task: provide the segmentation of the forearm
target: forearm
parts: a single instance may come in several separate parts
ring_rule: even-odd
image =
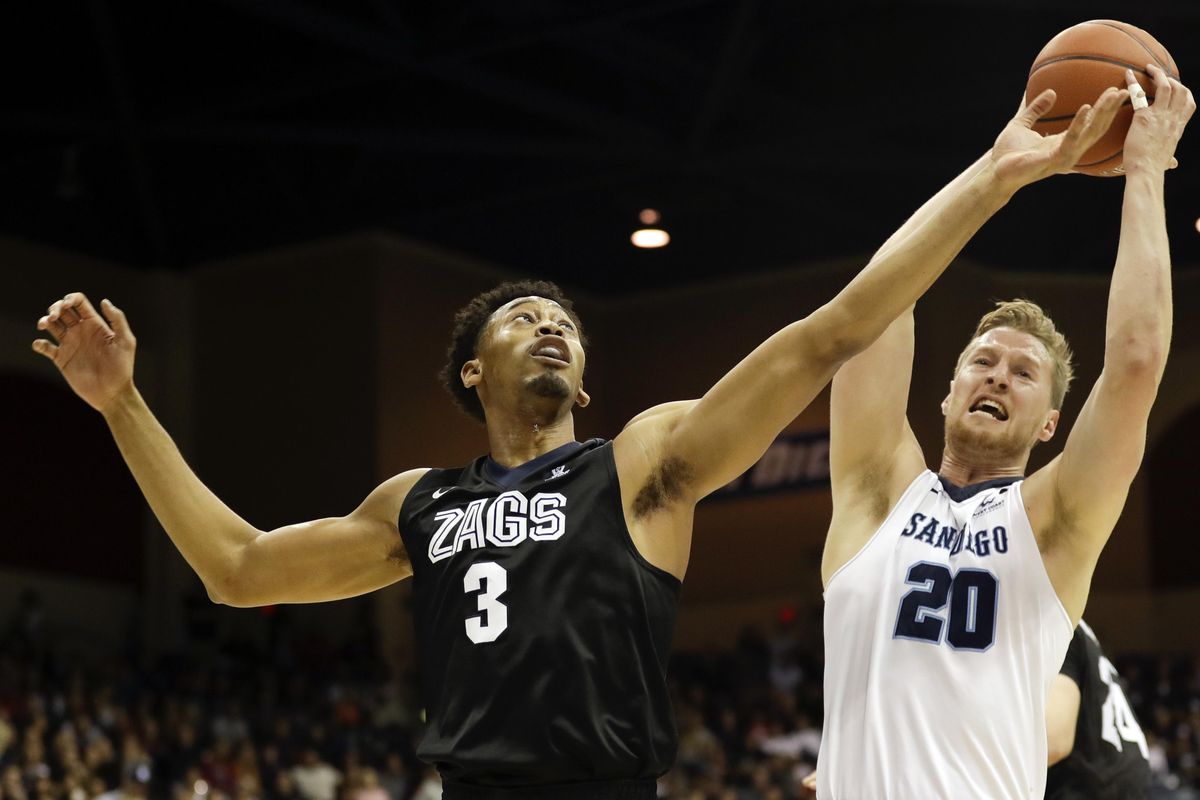
[[[990,154],[985,154],[923,205],[879,249],[868,264],[843,291],[821,310],[840,326],[845,348],[853,355],[873,342],[899,314],[918,300],[987,220],[1008,202],[1014,191],[996,179]]]
[[[1110,289],[1106,326],[1105,371],[1111,373],[1121,370],[1133,370],[1150,374],[1156,385],[1164,367],[1171,337],[1172,315],[1170,257],[1163,197],[1163,175],[1161,171],[1135,170],[1127,176],[1123,203],[1120,241]]]
[[[105,409],[104,415],[121,454],[157,518],[183,556],[212,592],[219,594],[219,587],[232,573],[245,546],[256,538],[258,531],[230,509],[205,486],[186,463],[175,444],[133,386]]]

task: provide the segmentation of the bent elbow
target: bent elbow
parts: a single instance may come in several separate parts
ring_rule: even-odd
[[[223,605],[227,605],[226,601],[223,598],[216,590],[212,582],[201,580],[209,599],[214,604]]]
[[[219,574],[206,576],[203,581],[210,599],[215,603],[237,608],[244,608],[262,605],[254,590],[258,582],[246,576],[246,566],[244,557],[227,565]]]

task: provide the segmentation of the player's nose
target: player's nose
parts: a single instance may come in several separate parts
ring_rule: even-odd
[[[556,323],[549,320],[545,320],[538,325],[537,332],[537,336],[554,335],[564,337],[564,331],[562,327]]]

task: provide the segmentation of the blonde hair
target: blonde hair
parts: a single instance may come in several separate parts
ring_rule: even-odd
[[[996,301],[996,308],[981,318],[968,345],[960,355],[955,370],[956,375],[971,346],[979,337],[996,328],[1009,328],[1031,335],[1043,344],[1052,361],[1052,408],[1060,409],[1065,395],[1074,376],[1073,355],[1067,340],[1057,329],[1054,323],[1040,306],[1028,300],[1017,299],[1009,301]]]

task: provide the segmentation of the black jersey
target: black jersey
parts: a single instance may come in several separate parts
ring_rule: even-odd
[[[1082,620],[1075,632],[1061,671],[1080,687],[1081,699],[1073,751],[1066,757],[1048,770],[1046,798],[1054,800],[1136,800],[1149,798],[1151,777],[1146,739],[1122,691],[1116,670],[1102,652],[1094,633]]]
[[[680,582],[639,555],[626,526],[611,442],[596,440],[565,445],[510,471],[484,456],[463,469],[431,470],[413,486],[400,512],[400,529],[413,566],[415,622],[427,728],[417,754],[440,769],[450,798],[452,786],[524,787],[575,782],[642,780],[637,790],[653,798],[653,781],[673,763],[677,738],[665,680],[668,652],[675,622]],[[582,786],[560,796],[581,796]]]

